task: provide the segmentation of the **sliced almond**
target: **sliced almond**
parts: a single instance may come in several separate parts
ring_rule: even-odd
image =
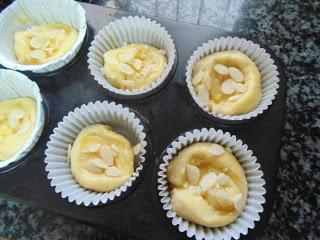
[[[242,201],[242,193],[240,193],[235,196],[233,204],[235,209],[239,212],[241,211]]]
[[[141,70],[141,74],[144,76],[147,76],[151,71],[153,67],[152,65],[148,65],[146,66]]]
[[[241,99],[242,95],[238,94],[236,95],[231,96],[228,98],[228,102],[229,101],[233,102],[238,100]]]
[[[102,159],[100,158],[92,158],[87,160],[89,161],[96,166],[103,169],[108,169],[109,165]]]
[[[197,86],[197,90],[199,99],[200,99],[205,106],[207,106],[209,103],[209,94],[208,90],[204,84],[201,84]]]
[[[205,75],[202,81],[202,82],[206,87],[209,91],[210,91],[213,86],[213,80],[210,76],[209,73],[205,73]]]
[[[196,166],[189,164],[187,164],[186,170],[187,178],[188,182],[194,185],[199,181],[200,175],[200,169]]]
[[[187,182],[184,182],[182,185],[183,188],[188,188],[188,186],[189,186]]]
[[[134,59],[135,56],[137,52],[137,49],[136,48],[132,48],[130,49],[122,56],[121,61],[126,63],[127,62],[132,61],[130,60]]]
[[[45,58],[46,56],[43,50],[35,50],[31,51],[29,55],[31,56],[29,57],[36,59],[41,60]]]
[[[93,153],[98,152],[101,146],[101,144],[93,144],[91,145],[87,148],[82,150],[83,153]]]
[[[120,63],[117,65],[117,69],[122,72],[128,75],[130,75],[134,74],[134,70],[127,64],[123,63]]]
[[[243,73],[237,68],[233,67],[229,67],[229,73],[232,79],[236,82],[243,82],[244,78]]]
[[[68,144],[67,157],[67,163],[70,164],[71,162],[71,155],[72,145],[70,144]]]
[[[223,200],[228,200],[229,198],[229,194],[226,190],[222,189],[221,191],[220,189],[220,198]]]
[[[100,149],[100,155],[103,160],[110,166],[112,166],[114,163],[113,155],[110,149],[105,146],[102,146]]]
[[[192,78],[192,84],[195,85],[199,84],[202,80],[204,76],[204,72],[202,71],[198,71],[200,72],[197,72],[195,76]]]
[[[39,49],[43,47],[46,43],[46,38],[42,36],[35,36],[31,38],[30,41],[30,46],[35,49]]]
[[[202,190],[203,191],[205,192],[206,191],[216,184],[217,180],[217,175],[214,173],[210,173],[206,174],[200,181],[200,184],[199,184]]]
[[[227,184],[229,180],[228,176],[223,173],[219,173],[218,176],[218,180],[219,184],[223,186],[223,185]]]
[[[31,124],[30,120],[26,119],[25,120],[21,126],[20,125],[18,132],[17,130],[17,134],[22,134],[26,133],[31,126]]]
[[[222,83],[221,87],[221,91],[225,94],[229,95],[233,93],[235,91],[234,82],[233,80],[229,79],[227,80],[226,80]]]
[[[222,75],[227,75],[229,72],[228,67],[224,66],[226,65],[220,64],[215,64],[214,66],[214,70],[218,73]]]
[[[122,170],[116,167],[111,167],[107,169],[105,173],[106,175],[110,177],[114,177],[121,176],[122,174]]]
[[[132,80],[122,80],[120,81],[124,86],[129,87],[133,87],[135,84],[136,83]]]
[[[136,144],[133,148],[133,151],[134,155],[138,155],[140,153],[141,149],[141,144],[140,143]]]
[[[221,145],[217,144],[212,144],[212,149],[211,147],[210,153],[212,153],[214,155],[222,155],[224,153],[224,149]]]
[[[132,65],[133,63],[133,65],[136,70],[140,70],[142,66],[142,61],[141,60],[136,58],[135,60],[134,58]]]
[[[92,173],[99,174],[103,172],[103,169],[97,166],[89,159],[86,163],[85,167],[88,171]]]
[[[244,93],[245,92],[247,88],[246,85],[239,83],[235,83],[234,86],[235,90],[241,93]]]
[[[15,128],[18,124],[20,120],[21,119],[25,117],[26,115],[24,111],[20,110],[12,110],[9,115],[8,118],[8,123],[11,128]]]

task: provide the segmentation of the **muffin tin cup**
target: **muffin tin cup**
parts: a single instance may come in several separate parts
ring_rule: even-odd
[[[142,98],[155,92],[163,86],[165,81],[173,71],[176,65],[176,50],[174,42],[172,38],[165,28],[155,21],[145,17],[135,16],[129,16],[127,17],[123,17],[112,22],[107,25],[101,30],[98,33],[94,38],[89,49],[88,58],[89,69],[95,80],[103,87],[116,97],[121,98]],[[104,65],[103,54],[110,50],[121,47],[127,44],[132,44],[135,43],[147,44],[157,48],[165,50],[167,55],[168,63],[163,74],[150,86],[143,89],[131,90],[126,89],[126,90],[113,87],[106,79],[103,71]]]
[[[10,164],[16,162],[20,160],[34,147],[42,133],[43,128],[45,119],[43,105],[42,106],[43,101],[38,85],[34,82],[30,80],[27,76],[18,72],[10,70],[5,70],[1,69],[0,72],[0,101],[21,97],[29,97],[33,98],[36,102],[37,109],[34,129],[33,130],[28,140],[23,146],[15,155],[8,159],[0,162],[0,169],[6,168]]]
[[[255,221],[259,221],[260,219],[259,213],[263,212],[263,208],[262,204],[265,203],[264,193],[266,193],[266,189],[264,188],[265,182],[263,178],[263,173],[260,169],[260,165],[257,161],[256,157],[252,156],[253,152],[249,150],[247,145],[228,132],[224,132],[220,130],[202,128],[187,132],[179,137],[171,143],[162,156],[160,167],[158,174],[158,187],[161,205],[166,212],[167,218],[171,219],[173,225],[178,227],[178,230],[185,233],[189,238],[194,237],[198,240],[202,239],[209,240],[216,240],[239,239],[241,234],[246,235],[249,229],[253,229],[255,225]],[[230,149],[244,169],[248,185],[248,195],[245,209],[243,211],[237,219],[232,223],[223,227],[211,228],[202,226],[188,221],[177,215],[172,209],[169,187],[170,184],[167,178],[167,168],[170,162],[179,151],[196,142],[210,142],[220,144],[225,147]]]
[[[74,59],[80,49],[87,31],[87,26],[86,22],[85,11],[79,3],[73,0],[17,0],[4,10],[0,15],[0,31],[3,33],[0,40],[0,63],[7,68],[22,71],[30,71],[34,73],[45,73],[54,71],[64,66]],[[14,34],[18,31],[23,31],[31,27],[50,23],[65,23],[77,29],[79,34],[77,40],[71,49],[66,54],[59,58],[43,64],[35,65],[28,65],[20,64],[15,56],[14,45]]]
[[[266,51],[257,44],[243,38],[233,37],[223,37],[210,40],[193,52],[188,61],[186,69],[186,79],[187,87],[192,98],[195,101],[196,105],[211,117],[233,122],[237,122],[252,119],[263,113],[265,111],[272,105],[272,101],[275,99],[279,86],[279,73],[274,61]],[[255,109],[248,113],[241,115],[227,115],[210,112],[207,106],[204,105],[195,92],[192,83],[192,72],[195,64],[202,58],[210,54],[222,51],[226,51],[229,50],[237,50],[248,56],[257,66],[261,75],[261,88],[262,94],[261,99]]]
[[[136,181],[141,173],[144,166],[147,143],[145,131],[140,119],[126,107],[124,107],[120,104],[110,103],[106,101],[102,102],[98,101],[94,103],[91,102],[76,109],[63,118],[63,121],[58,123],[58,126],[53,131],[47,144],[47,148],[45,152],[46,156],[45,161],[46,165],[45,169],[48,173],[47,177],[51,181],[50,185],[55,188],[55,193],[60,193],[62,198],[66,198],[70,202],[75,202],[77,205],[92,206],[108,203],[118,198],[123,194],[131,189],[134,181]],[[129,179],[120,187],[110,192],[102,193],[86,189],[79,185],[72,174],[70,165],[67,161],[68,144],[72,144],[82,129],[89,125],[98,123],[110,125],[114,130],[128,138],[133,146],[140,142],[141,146],[140,154],[135,156],[134,171]]]

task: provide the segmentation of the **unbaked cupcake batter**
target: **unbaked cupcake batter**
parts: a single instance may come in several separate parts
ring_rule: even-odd
[[[78,31],[72,27],[66,24],[58,23],[48,24],[33,27],[25,31],[20,31],[15,33],[15,53],[18,59],[19,63],[29,65],[33,65],[46,63],[63,56],[70,50],[75,43],[78,37]]]
[[[16,154],[29,139],[33,130],[35,126],[36,113],[37,109],[35,100],[27,97],[18,98],[2,101],[0,101],[0,160],[6,160],[10,158]]]
[[[72,147],[70,147],[71,152],[70,156],[71,160],[71,170],[73,175],[78,183],[85,188],[101,192],[108,192],[118,188],[125,183],[132,174],[134,170],[134,151],[132,146],[128,139],[112,130],[111,126],[99,124],[96,124],[85,127],[76,138]]]
[[[248,57],[239,51],[231,50],[233,51],[224,51],[211,54],[199,60],[194,66],[192,80],[192,84],[196,93],[203,104],[209,108],[209,111],[220,114],[229,115],[236,115],[245,114],[253,110],[258,104],[261,98],[261,79],[259,71],[255,63]]]
[[[108,51],[104,55],[104,69],[105,77],[110,83],[113,86],[120,89],[137,90],[145,89],[154,83],[163,73],[167,64],[166,51],[144,44],[129,44],[122,47]]]
[[[171,193],[171,201],[174,212],[185,219],[194,223],[209,227],[215,227],[224,226],[233,222],[241,213],[246,205],[247,193],[248,190],[246,177],[243,169],[237,160],[230,151],[220,145],[206,142],[192,144],[178,153],[169,164],[167,176],[172,188]]]

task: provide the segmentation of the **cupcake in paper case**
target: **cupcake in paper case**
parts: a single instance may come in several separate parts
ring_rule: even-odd
[[[71,61],[76,56],[80,49],[85,36],[87,27],[84,10],[79,3],[73,0],[42,0],[38,1],[32,0],[17,0],[5,9],[0,15],[0,29],[4,34],[0,41],[0,63],[7,68],[23,71],[31,71],[35,73],[44,73],[53,71],[62,67]]]
[[[225,37],[217,39],[211,40],[197,49],[189,59],[186,74],[187,86],[192,97],[200,108],[212,116],[227,120],[243,120],[253,118],[265,111],[271,104],[277,92],[279,79],[277,68],[268,53],[258,45],[250,41],[240,38]]]
[[[175,63],[176,53],[174,42],[164,27],[154,21],[144,17],[134,16],[129,16],[114,21],[105,26],[95,37],[89,49],[88,58],[89,68],[91,73],[96,81],[110,92],[123,96],[144,96],[153,92],[166,80]]]
[[[43,101],[37,84],[21,73],[10,70],[0,70],[0,150],[0,168],[4,168],[11,164],[20,160],[34,147],[41,135],[44,123],[44,112],[42,104]]]
[[[265,182],[262,178],[263,174],[250,149],[234,136],[229,133],[224,133],[220,130],[208,129],[204,128],[200,130],[195,129],[180,136],[167,148],[163,155],[158,176],[158,188],[163,208],[167,213],[167,217],[172,219],[172,224],[177,225],[180,232],[186,232],[187,236],[199,239],[238,239],[241,234],[246,235],[249,229],[254,227],[254,222],[260,220],[259,213],[263,211],[264,195],[266,191],[264,187]]]
[[[81,106],[68,114],[53,132],[48,143],[48,147],[46,151],[46,170],[51,181],[51,186],[55,187],[55,191],[70,202],[75,202],[79,205],[92,206],[109,202],[113,200],[129,190],[138,176],[140,175],[144,163],[147,143],[145,139],[146,137],[142,123],[128,108],[105,101]]]

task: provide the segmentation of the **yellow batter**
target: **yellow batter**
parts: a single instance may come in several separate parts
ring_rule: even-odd
[[[71,171],[77,182],[86,189],[94,190],[100,192],[108,192],[118,188],[125,183],[132,174],[134,169],[134,157],[133,148],[129,141],[123,136],[113,131],[110,126],[100,124],[96,124],[85,127],[77,137],[71,149]]]
[[[238,51],[233,50],[214,53],[203,58],[196,63],[193,70],[192,84],[196,93],[205,106],[207,106],[211,112],[227,115],[238,115],[245,114],[253,110],[258,104],[261,98],[261,79],[259,71],[255,63],[248,57],[244,54]]]
[[[193,144],[178,153],[169,164],[167,176],[172,188],[171,195],[173,211],[185,219],[198,224],[209,227],[215,227],[224,226],[233,222],[241,213],[246,205],[247,193],[247,183],[245,174],[243,169],[231,152],[218,144],[202,142]]]
[[[144,44],[130,44],[119,48],[108,51],[104,54],[104,65],[105,77],[110,83],[113,86],[120,89],[126,89],[130,90],[137,89],[145,89],[154,83],[163,73],[167,64],[166,51]]]
[[[19,63],[29,65],[33,65],[46,63],[63,56],[70,50],[75,43],[78,37],[78,33],[76,29],[68,25],[60,23],[56,23],[52,24],[46,24],[31,28],[25,31],[20,31],[15,33],[15,53],[18,59]]]
[[[2,101],[0,103],[0,160],[6,160],[10,158],[15,155],[28,140],[33,130],[35,125],[36,113],[37,109],[36,105],[36,101],[31,98],[26,97],[22,98],[18,98]]]

